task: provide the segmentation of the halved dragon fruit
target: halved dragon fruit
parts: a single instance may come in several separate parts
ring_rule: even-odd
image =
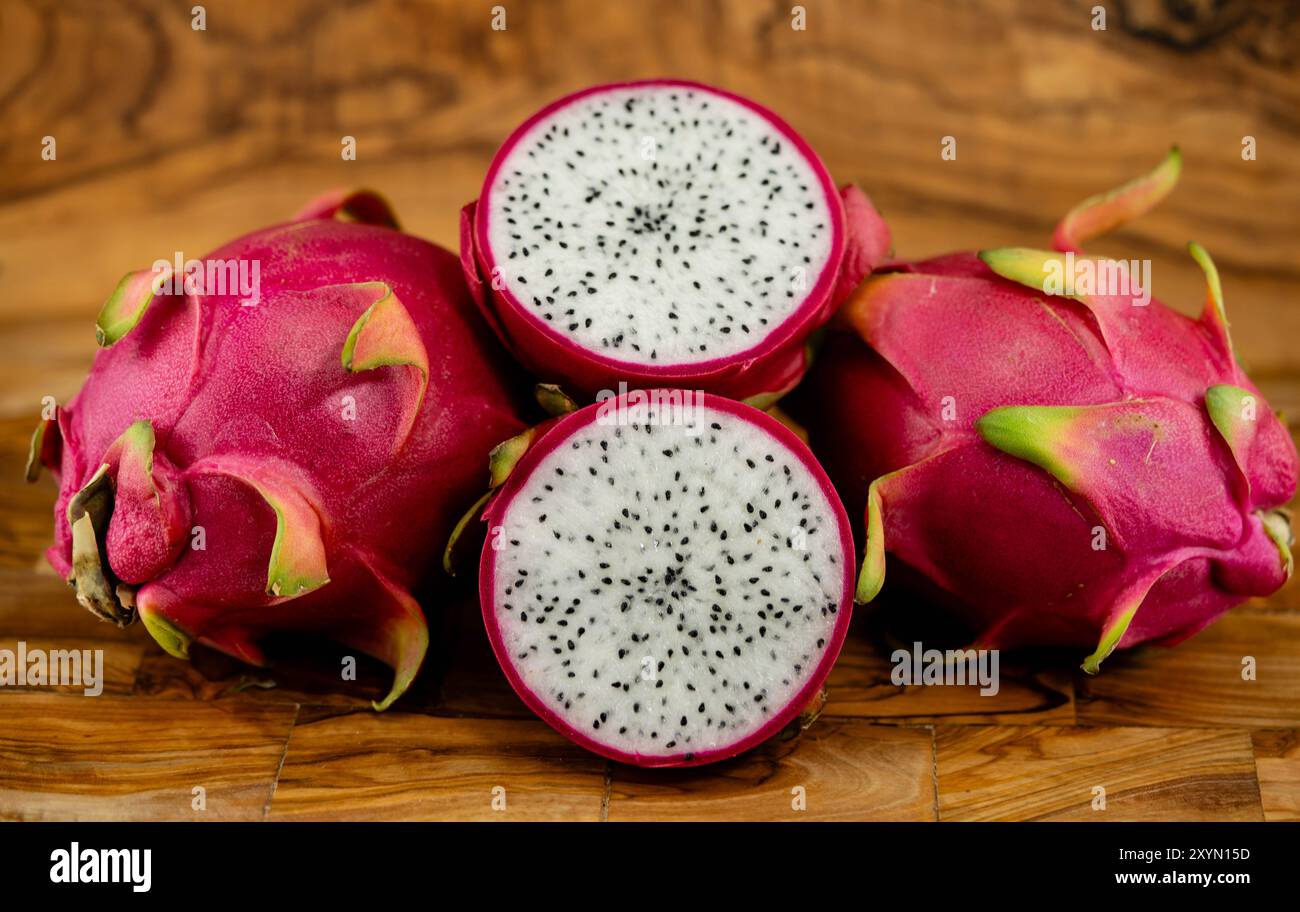
[[[749,100],[696,83],[658,80],[600,86],[562,98],[533,115],[510,136],[492,160],[480,198],[462,211],[461,255],[472,292],[503,341],[533,373],[587,400],[624,380],[631,387],[675,386],[770,402],[793,386],[806,370],[805,340],[884,255],[890,243],[887,228],[865,195],[853,186],[837,191],[819,157],[783,120]]]
[[[1056,253],[1011,247],[887,265],[853,295],[805,385],[800,391],[802,417],[847,502],[865,512],[866,544],[857,600],[871,601],[884,583],[887,553],[957,609],[987,646],[1056,645],[1092,648],[1082,667],[1092,673],[1113,650],[1145,643],[1173,644],[1193,634],[1243,599],[1275,592],[1292,573],[1290,518],[1283,508],[1296,490],[1297,456],[1290,435],[1233,357],[1218,273],[1205,250],[1193,243],[1190,252],[1207,277],[1208,293],[1201,319],[1192,320],[1152,299],[1133,269],[1079,253],[1079,244],[1150,208],[1174,187],[1181,161],[1176,149],[1154,172],[1111,193],[1088,199],[1068,215],[1055,232]]]
[[[852,609],[853,547],[847,517],[829,481],[804,444],[774,418],[743,404],[711,395],[639,390],[574,412],[547,426],[518,460],[484,515],[490,529],[480,563],[480,602],[492,647],[513,688],[530,707],[557,730],[600,755],[645,766],[691,766],[729,757],[762,741],[791,722],[818,694],[843,641]]]
[[[256,267],[260,288],[250,299],[233,283],[174,288],[166,271],[141,270],[124,278],[98,316],[99,351],[83,389],[34,435],[28,478],[45,464],[61,481],[49,562],[72,583],[83,606],[122,627],[139,618],[168,653],[184,658],[195,639],[252,664],[263,664],[258,639],[277,630],[327,636],[388,663],[397,674],[381,710],[408,688],[428,645],[425,618],[410,591],[482,483],[482,459],[495,443],[523,428],[507,390],[502,354],[469,299],[455,256],[399,231],[384,202],[373,194],[331,194],[306,209],[296,221],[243,236],[203,259],[201,275],[231,277]],[[371,224],[333,220],[336,214]]]

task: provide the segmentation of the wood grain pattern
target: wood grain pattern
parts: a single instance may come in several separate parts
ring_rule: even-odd
[[[454,247],[459,206],[476,195],[494,148],[521,118],[562,93],[598,82],[669,74],[717,83],[771,105],[809,139],[838,180],[860,182],[890,220],[898,253],[914,258],[960,247],[1045,243],[1056,219],[1078,200],[1149,168],[1174,141],[1185,151],[1180,188],[1155,211],[1096,245],[1102,252],[1151,258],[1158,296],[1187,313],[1200,309],[1204,281],[1183,248],[1194,237],[1216,257],[1239,356],[1273,406],[1300,417],[1300,155],[1300,14],[1294,4],[1111,2],[1107,31],[1093,32],[1085,0],[805,0],[807,30],[790,29],[790,4],[776,0],[537,0],[507,4],[508,29],[491,30],[493,0],[229,0],[208,4],[208,30],[192,31],[188,5],[155,0],[10,0],[0,5],[0,555],[0,649],[17,642],[106,649],[108,696],[0,691],[0,818],[187,818],[192,786],[209,787],[209,818],[275,818],[602,819],[935,819],[1151,819],[1293,819],[1300,815],[1295,733],[1300,727],[1300,585],[1244,606],[1179,649],[1113,657],[1097,679],[1076,673],[1072,657],[1004,657],[1000,694],[981,698],[969,688],[898,688],[889,682],[889,652],[909,637],[863,611],[834,672],[823,717],[802,735],[706,770],[648,773],[606,763],[570,746],[531,716],[499,673],[464,589],[433,593],[431,655],[412,692],[381,718],[364,707],[387,687],[386,669],[363,661],[359,682],[337,681],[338,650],[319,644],[279,643],[275,668],[256,670],[198,651],[192,666],[164,656],[139,628],[121,633],[85,613],[41,559],[52,530],[53,483],[21,484],[28,440],[45,395],[66,403],[92,363],[94,313],[123,272],[162,257],[201,255],[231,237],[284,218],[324,188],[369,185],[390,195],[409,231]],[[1108,788],[1108,812],[1090,811],[1092,784]],[[1258,681],[1240,680],[1242,655],[1259,659]],[[339,159],[342,136],[357,137],[358,160]],[[492,786],[506,787],[508,812],[491,810]],[[957,139],[957,160],[939,158],[942,137]],[[1257,138],[1258,160],[1240,158],[1245,135]],[[57,160],[41,160],[43,137],[57,139]],[[804,786],[808,810],[791,809],[793,787]]]
[[[782,111],[822,155],[839,179],[862,182],[892,221],[899,251],[915,256],[963,246],[1044,241],[1051,225],[1074,201],[1149,167],[1173,141],[1182,144],[1188,164],[1181,189],[1161,208],[1102,246],[1154,258],[1159,287],[1169,301],[1199,309],[1203,281],[1181,246],[1194,236],[1215,253],[1224,274],[1238,344],[1253,369],[1266,373],[1289,365],[1300,314],[1275,302],[1294,295],[1298,275],[1290,242],[1300,224],[1300,179],[1288,150],[1297,138],[1296,17],[1286,8],[1199,7],[1193,22],[1177,21],[1131,3],[1116,8],[1106,33],[1091,30],[1089,4],[810,1],[806,31],[791,30],[787,5],[746,0],[528,3],[511,9],[506,31],[491,31],[491,0],[407,4],[298,2],[214,6],[205,32],[193,32],[185,9],[159,2],[127,5],[28,1],[3,9],[7,53],[0,78],[0,111],[8,127],[0,155],[0,237],[7,238],[0,292],[9,300],[42,301],[41,319],[85,317],[127,267],[179,249],[201,252],[243,229],[282,218],[322,186],[363,182],[397,194],[411,229],[450,245],[459,204],[475,194],[491,150],[524,115],[564,91],[602,81],[668,73],[722,83]],[[52,389],[71,393],[79,371],[46,361]],[[39,264],[78,259],[53,288]],[[358,161],[338,160],[342,135],[358,137]],[[40,160],[40,142],[48,134],[60,141],[57,162]],[[958,160],[939,160],[941,137],[958,138]],[[1243,135],[1259,139],[1258,161],[1240,160]]]
[[[6,696],[0,703],[0,819],[53,820],[257,820],[265,817],[296,710],[291,707],[228,706],[219,708],[199,703],[168,706],[130,698],[105,696],[94,698],[50,694]],[[195,787],[204,789],[206,809],[199,812],[192,807]]]
[[[824,717],[796,738],[774,739],[741,757],[700,770],[644,770],[619,764],[613,765],[608,820],[839,820],[928,821],[934,819],[934,791],[931,760],[931,734],[928,729],[875,726],[860,721]]]
[[[984,724],[1072,723],[1075,719],[1073,673],[1067,668],[1007,663],[999,666],[999,685],[997,694],[982,695],[979,686],[898,686],[891,681],[892,655],[895,649],[909,650],[912,642],[887,637],[864,620],[856,618],[827,684],[829,699],[824,712],[828,715],[864,718],[875,721],[904,724],[953,723]]]
[[[48,656],[58,651],[78,654],[72,673],[81,679],[79,683],[34,685],[12,688],[13,695],[31,694],[62,693],[86,696],[113,695],[124,696],[133,693],[146,646],[137,638],[101,638],[39,637],[20,632],[12,635],[0,635],[0,648],[17,654],[20,641],[29,655],[38,649]]]
[[[1076,821],[1193,820],[1260,820],[1262,812],[1250,738],[1247,732],[1148,728],[944,727],[936,731],[936,763],[940,820],[1072,820]],[[1095,787],[1105,789],[1105,810],[1093,810]]]
[[[314,643],[289,655],[275,656],[267,668],[252,667],[201,646],[192,648],[191,662],[177,661],[155,645],[146,648],[139,664],[133,691],[139,697],[226,702],[231,701],[265,704],[332,706],[359,709],[369,708],[372,700],[383,698],[391,681],[391,671],[381,664],[362,656],[353,656],[358,662],[358,680],[343,682],[339,672],[341,659],[346,650],[329,643]]]
[[[3,481],[5,509],[0,510],[0,570],[19,569],[25,571],[40,570],[44,564],[43,553],[52,541],[53,517],[51,506],[57,494],[57,488],[47,472],[37,484],[28,485],[23,482],[29,442],[40,411],[40,395],[27,404],[21,417],[0,419],[0,477]],[[32,375],[5,385],[6,390],[26,389],[29,396],[39,382]],[[10,341],[0,328],[0,344],[9,345]],[[7,309],[0,305],[0,314]],[[51,569],[48,574],[51,579],[54,575]]]
[[[1256,731],[1252,736],[1258,778],[1265,819],[1272,821],[1300,821],[1300,729]]]
[[[0,567],[0,649],[16,654],[21,641],[29,652],[61,650],[101,652],[101,693],[108,695],[127,695],[133,691],[147,649],[154,645],[144,630],[122,631],[101,622],[85,611],[67,611],[70,588],[52,573],[39,575],[30,570],[13,570]],[[5,689],[2,698],[58,692],[80,694],[86,690],[82,684]]]
[[[439,718],[366,712],[302,717],[295,726],[272,806],[271,819],[410,820],[600,820],[605,792],[605,762],[568,742],[540,721]]]
[[[102,622],[85,610],[69,610],[70,606],[77,606],[73,590],[45,564],[41,568],[11,569],[0,567],[0,633],[27,636],[128,639],[142,643],[151,642],[144,631],[133,628],[123,631]]]
[[[352,655],[353,651],[325,641],[308,641],[297,638],[278,638],[266,646],[270,667],[254,668],[200,646],[194,649],[191,663],[177,662],[151,643],[144,651],[134,691],[139,695],[185,699],[222,700],[236,697],[257,702],[364,709],[385,695],[391,683],[391,669],[368,657]],[[395,706],[401,711],[456,716],[531,719],[533,715],[515,694],[501,673],[485,637],[476,597],[457,588],[453,592],[425,598],[431,626],[431,643],[423,671]],[[341,682],[339,672],[344,655],[357,661],[357,681]]]
[[[1083,724],[1181,726],[1284,727],[1300,726],[1300,617],[1293,613],[1231,612],[1220,621],[1175,649],[1152,649],[1112,656],[1102,674],[1078,682],[1078,719]],[[1258,676],[1252,681],[1243,679],[1243,658],[1254,657]]]

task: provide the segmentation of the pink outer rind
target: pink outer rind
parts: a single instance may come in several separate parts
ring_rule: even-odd
[[[642,767],[683,767],[696,766],[728,759],[762,743],[788,725],[818,693],[839,654],[851,620],[856,554],[848,518],[832,483],[807,446],[786,427],[762,411],[725,397],[704,394],[703,405],[735,416],[767,432],[799,459],[818,483],[835,516],[839,531],[843,583],[836,624],[819,664],[801,690],[776,715],[756,731],[729,746],[708,751],[663,755],[629,754],[596,741],[557,715],[524,683],[503,643],[496,619],[494,577],[496,551],[492,548],[490,534],[484,545],[480,563],[479,592],[481,609],[490,645],[512,688],[528,707],[554,729],[582,747],[609,759]],[[491,526],[507,509],[540,461],[578,430],[591,424],[602,405],[596,403],[560,418],[552,428],[526,452],[482,517]],[[610,402],[624,403],[626,394]]]
[[[492,159],[473,216],[472,238],[474,257],[485,279],[483,309],[496,311],[486,316],[506,344],[533,373],[562,380],[566,387],[590,396],[604,389],[613,389],[620,379],[635,387],[668,386],[691,386],[738,398],[770,391],[765,382],[769,373],[788,373],[788,366],[771,371],[754,367],[762,359],[774,358],[788,363],[792,350],[801,347],[806,336],[829,317],[836,302],[834,293],[846,246],[845,207],[825,165],[806,141],[775,113],[750,100],[714,87],[686,80],[653,79],[596,86],[562,97],[536,112],[512,132]],[[748,108],[776,128],[807,160],[821,183],[832,224],[831,249],[820,276],[799,307],[754,347],[729,356],[690,364],[645,365],[607,358],[585,348],[552,328],[522,304],[508,287],[494,289],[489,281],[496,264],[488,243],[488,199],[498,173],[509,153],[533,128],[555,112],[593,94],[652,86],[680,87],[722,97]]]
[[[155,427],[155,483],[162,467],[173,466],[190,505],[190,518],[206,528],[209,548],[185,549],[160,568],[130,526],[118,539],[109,525],[107,569],[148,568],[132,576],[138,605],[191,637],[246,661],[257,661],[255,641],[271,633],[314,633],[385,660],[400,659],[397,691],[406,685],[421,646],[406,598],[428,571],[441,544],[481,487],[487,450],[524,429],[512,366],[477,316],[454,254],[420,239],[380,227],[321,218],[268,227],[231,240],[203,261],[260,262],[260,307],[241,308],[235,290],[173,297],[166,307],[149,307],[138,324],[110,348],[100,348],[82,389],[56,413],[60,456],[54,544],[46,555],[65,580],[72,572],[72,538],[66,508],[125,429],[144,419]],[[330,584],[292,599],[266,592],[277,526],[274,508],[243,480],[190,470],[209,457],[279,465],[319,518]],[[340,359],[346,338],[373,300],[373,281],[387,285],[413,318],[434,381],[419,402],[420,374],[404,364],[351,374]],[[344,393],[356,398],[356,432],[333,430]],[[120,477],[114,524],[126,517]],[[414,410],[419,417],[403,437],[403,417]],[[190,531],[190,521],[167,526]]]
[[[1115,593],[1123,586],[1141,605],[1116,647],[1177,643],[1248,597],[1272,593],[1284,583],[1284,558],[1255,513],[1282,507],[1294,496],[1297,462],[1290,435],[1256,390],[1210,339],[1204,323],[1184,317],[1154,298],[1141,310],[1114,298],[1088,303],[1043,294],[1024,285],[990,277],[988,263],[969,252],[885,267],[845,306],[808,377],[789,404],[857,516],[865,517],[869,487],[882,476],[896,479],[884,490],[883,539],[891,574],[901,571],[904,588],[930,596],[978,631],[980,646],[1006,648],[1048,645],[1094,647],[1117,618]],[[1099,435],[1083,435],[1096,456],[1072,455],[1063,467],[1084,479],[1070,491],[1044,465],[970,434],[977,421],[1002,407],[1047,406],[1131,409],[1142,399],[1183,410],[1183,439],[1166,465],[1203,490],[1179,489],[1168,477],[1118,495],[1116,487],[1135,481],[1128,473],[1110,473]],[[1225,383],[1243,388],[1260,399],[1256,433],[1270,438],[1259,454],[1239,463],[1206,410],[1206,390]],[[1088,543],[1087,526],[1103,512],[1111,547],[1095,552]],[[977,516],[982,531],[976,548],[960,527],[941,522],[949,516]],[[959,404],[956,422],[940,420],[941,397],[950,393]],[[1040,443],[1049,451],[1063,442],[1043,428]],[[1056,321],[1040,321],[1045,307],[1055,312]],[[1087,585],[1070,595],[1063,590],[1075,582]]]

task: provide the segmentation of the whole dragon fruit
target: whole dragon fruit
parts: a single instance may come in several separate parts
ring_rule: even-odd
[[[255,665],[264,663],[257,640],[273,630],[324,635],[384,661],[396,671],[391,693],[375,707],[383,710],[409,686],[427,649],[427,624],[411,590],[482,483],[484,459],[491,446],[523,429],[508,394],[496,346],[468,295],[455,255],[399,231],[384,202],[371,193],[323,197],[293,221],[236,239],[180,275],[160,268],[127,274],[99,313],[97,334],[101,347],[83,389],[34,435],[28,473],[32,480],[44,463],[60,480],[51,564],[75,586],[78,600],[98,616],[124,627],[138,617],[167,652],[185,658],[194,639]],[[229,276],[257,270],[257,293],[212,281],[214,264]],[[335,220],[339,214],[370,224]]]
[[[888,248],[888,231],[866,196],[854,186],[837,191],[825,167],[807,143],[776,115],[746,99],[698,83],[653,80],[594,87],[558,100],[532,116],[513,132],[493,158],[479,199],[462,210],[461,254],[472,293],[502,340],[533,373],[585,400],[624,381],[631,387],[681,386],[764,403],[773,401],[799,381],[807,365],[806,341]]]
[[[1058,645],[1094,648],[1082,666],[1091,674],[1112,650],[1147,643],[1173,644],[1193,634],[1245,597],[1273,593],[1292,570],[1290,518],[1282,509],[1296,490],[1297,456],[1291,437],[1233,358],[1218,275],[1206,251],[1192,243],[1191,254],[1208,278],[1208,300],[1198,321],[1161,305],[1111,261],[1080,255],[1078,244],[1151,207],[1172,189],[1181,167],[1176,148],[1152,174],[1077,206],[1055,230],[1054,253],[1018,248],[953,254],[922,262],[888,264],[859,288],[845,309],[800,397],[812,439],[850,508],[865,507],[866,543],[856,600],[870,602],[884,583],[887,552],[981,632],[981,646]]]

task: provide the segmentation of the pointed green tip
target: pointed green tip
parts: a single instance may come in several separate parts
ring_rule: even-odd
[[[1173,189],[1180,177],[1183,164],[1183,157],[1180,146],[1173,144],[1163,160],[1147,177],[1158,189],[1161,198]]]
[[[450,576],[456,576],[459,563],[458,546],[466,531],[474,520],[480,516],[484,507],[494,492],[490,490],[482,495],[458,521],[452,531],[443,552],[442,565],[445,572]]]
[[[858,577],[854,599],[857,604],[867,604],[875,599],[883,587],[885,576],[885,532],[883,522],[883,502],[881,488],[892,475],[886,475],[874,480],[869,487],[866,522],[866,542],[863,561]]]
[[[874,561],[868,556],[864,560],[858,576],[854,598],[856,604],[867,604],[874,600],[882,589],[884,580],[883,568],[883,561]]]
[[[268,562],[265,592],[268,596],[284,599],[300,596],[330,583],[321,519],[310,495],[284,470],[269,470],[265,467],[252,465],[235,458],[220,458],[192,465],[189,471],[222,475],[239,480],[257,492],[276,517],[276,529]]]
[[[1006,247],[981,250],[977,255],[995,274],[1044,294],[1072,297],[1078,297],[1072,272],[1066,270],[1066,259],[1064,254],[1032,248],[1016,247]]]
[[[1091,675],[1097,674],[1101,664],[1116,648],[1129,627],[1137,611],[1139,606],[1134,606],[1124,612],[1104,630],[1096,649],[1092,654],[1085,658],[1081,666],[1082,670]]]
[[[45,446],[45,440],[48,428],[52,422],[42,420],[34,430],[30,440],[28,454],[25,467],[25,479],[29,484],[38,480],[43,463],[43,454]]]
[[[363,369],[360,365],[354,366],[356,359],[356,347],[367,324],[373,315],[379,301],[374,304],[370,304],[347,332],[347,338],[343,340],[343,351],[341,357],[343,364],[343,370],[351,374]],[[387,294],[387,286],[383,286],[382,296]]]
[[[1120,226],[1150,210],[1172,191],[1181,174],[1182,156],[1179,147],[1174,145],[1160,163],[1152,171],[1113,190],[1092,196],[1073,208],[1057,226],[1053,236],[1053,247],[1058,250],[1078,250],[1080,244]]]
[[[124,453],[129,453],[132,458],[139,459],[147,468],[151,467],[156,438],[152,422],[146,419],[141,419],[130,425],[120,436],[113,446],[121,448]]]
[[[1208,303],[1213,305],[1215,310],[1226,325],[1226,312],[1224,304],[1220,277],[1217,268],[1207,250],[1199,244],[1193,241],[1188,244],[1189,253],[1204,273],[1207,281]]]
[[[400,633],[396,634],[397,657],[394,667],[394,681],[388,694],[381,701],[372,701],[372,707],[377,712],[383,712],[407,691],[417,675],[427,651],[428,643],[428,631],[422,615],[417,623],[401,624]]]
[[[1219,345],[1224,356],[1231,362],[1235,362],[1235,358],[1219,273],[1208,252],[1196,242],[1189,242],[1188,251],[1205,275],[1207,284],[1207,295],[1201,318],[1202,323],[1206,325]]]
[[[743,400],[745,404],[763,411],[766,411],[774,407],[784,396],[786,391],[782,390],[755,394]]]
[[[99,347],[110,347],[132,330],[140,321],[156,295],[155,286],[171,278],[172,270],[168,268],[156,272],[150,269],[127,273],[119,282],[102,307],[96,319],[96,340]]]
[[[578,406],[577,402],[560,388],[557,384],[547,383],[540,383],[535,386],[534,396],[540,407],[551,417],[559,417],[577,410]]]
[[[1213,424],[1225,441],[1244,470],[1248,444],[1257,426],[1253,417],[1253,411],[1259,407],[1254,393],[1243,388],[1227,384],[1208,387],[1205,396],[1205,406]]]
[[[1279,556],[1286,578],[1290,578],[1294,569],[1294,560],[1290,547],[1293,537],[1288,514],[1281,510],[1271,510],[1260,513],[1260,517],[1266,533],[1276,546],[1279,552]]]
[[[539,431],[538,427],[530,427],[519,434],[503,442],[492,449],[489,455],[489,489],[495,489],[504,483],[520,459],[538,436]]]
[[[419,385],[403,424],[400,440],[405,441],[413,429],[425,396],[429,380],[429,365],[427,352],[417,326],[410,314],[388,285],[380,282],[356,283],[353,288],[374,297],[374,301],[360,316],[349,331],[342,348],[341,359],[343,368],[351,373],[386,367],[409,366],[419,371]]]
[[[188,660],[190,647],[192,640],[187,634],[158,612],[141,607],[139,614],[149,634],[168,654],[176,658]]]
[[[374,310],[374,305],[370,306],[357,320],[350,329],[345,341],[341,354],[341,362],[344,369],[352,374],[361,368],[354,367],[356,347],[363,331]]]
[[[417,367],[427,379],[428,369],[427,353],[417,327],[410,314],[387,284],[380,282],[356,283],[354,289],[375,298],[352,326],[345,340],[341,355],[342,366],[349,372],[358,372],[385,366],[407,365]]]
[[[275,513],[277,524],[276,532],[268,565],[266,594],[274,597],[295,598],[330,583],[318,519],[310,506],[296,498],[279,495],[259,486],[259,491]]]
[[[1078,407],[1064,406],[1009,406],[992,409],[976,421],[976,429],[984,441],[1005,453],[1038,465],[1067,487],[1071,487],[1075,474],[1065,458],[1063,443],[1069,429],[1079,412]]]

